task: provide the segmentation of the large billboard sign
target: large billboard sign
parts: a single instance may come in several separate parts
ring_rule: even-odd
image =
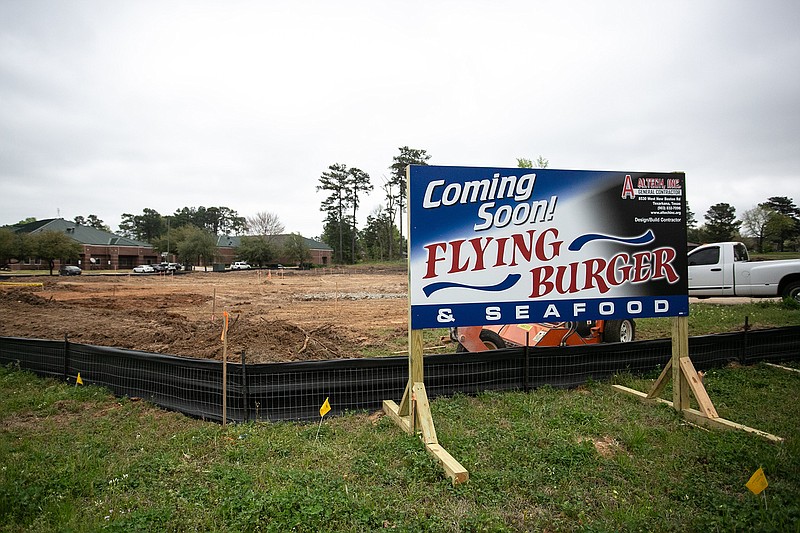
[[[506,168],[410,166],[408,180],[410,299],[412,329],[461,326],[688,315],[685,180],[684,173],[659,173]]]

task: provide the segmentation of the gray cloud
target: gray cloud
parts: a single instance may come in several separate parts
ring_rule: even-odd
[[[366,2],[265,3],[261,2],[30,2],[0,2],[0,225],[26,218],[97,214],[115,229],[121,214],[151,207],[166,215],[183,206],[226,205],[246,216],[265,209],[279,214],[289,230],[315,236],[321,232],[320,194],[314,192],[319,175],[331,164],[339,162],[368,171],[378,187],[400,145],[426,148],[435,164],[514,166],[518,157],[546,156],[554,168],[687,171],[688,201],[700,220],[710,204],[727,201],[741,213],[774,194],[800,200],[795,170],[800,166],[800,68],[799,7],[793,2],[483,2],[412,2],[382,5]],[[382,200],[377,192],[365,203],[361,219]]]

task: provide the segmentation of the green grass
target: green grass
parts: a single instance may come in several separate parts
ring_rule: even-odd
[[[160,410],[145,403],[114,398],[101,388],[68,386],[7,367],[0,370],[0,531],[364,531],[390,529],[401,531],[728,531],[732,530],[797,531],[800,523],[800,376],[763,365],[715,370],[706,374],[706,385],[722,416],[787,438],[778,446],[740,432],[706,431],[687,424],[668,407],[645,405],[598,382],[572,392],[547,388],[529,392],[493,393],[434,400],[431,406],[441,444],[470,471],[470,482],[453,488],[416,437],[406,435],[387,418],[372,419],[362,412],[324,420],[317,442],[317,424],[261,423],[220,426]],[[743,486],[760,465],[768,475],[767,506]],[[616,381],[645,391],[653,380],[621,376]]]
[[[408,333],[405,326],[397,327],[382,327],[372,332],[373,342],[368,346],[359,349],[360,357],[382,357],[403,355],[408,353]],[[449,329],[445,328],[423,329],[423,345],[425,354],[432,354],[454,352],[456,348],[456,344],[449,342]]]
[[[704,335],[720,333],[743,331],[746,317],[751,328],[764,329],[779,327],[800,325],[800,306],[791,301],[774,301],[769,300],[733,305],[727,305],[700,303],[690,303],[690,312],[688,320],[690,336]],[[636,320],[636,340],[643,340],[665,338],[671,337],[671,318],[649,318]]]
[[[787,259],[796,259],[800,258],[800,252],[768,252],[758,253],[750,251],[749,255],[752,261],[778,260]]]

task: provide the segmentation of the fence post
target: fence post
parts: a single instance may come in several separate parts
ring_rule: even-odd
[[[243,392],[244,408],[244,420],[245,422],[249,421],[250,417],[249,412],[249,390],[246,369],[246,355],[245,350],[242,350],[241,355],[241,375]]]
[[[743,338],[742,349],[740,357],[740,362],[742,365],[746,365],[748,360],[749,338],[749,333],[750,328],[749,321],[749,316],[745,315],[745,321],[743,331]]]
[[[529,340],[530,332],[526,332],[526,344],[524,348],[524,375],[523,388],[526,393],[530,390],[529,381],[529,348],[530,350]]]
[[[68,336],[65,332],[64,339],[64,365],[63,374],[64,380],[66,383],[69,379],[70,352]]]

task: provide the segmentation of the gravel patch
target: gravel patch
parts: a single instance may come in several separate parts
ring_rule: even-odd
[[[359,292],[353,293],[322,293],[304,294],[298,298],[305,301],[323,301],[340,299],[341,300],[364,300],[387,299],[399,299],[408,297],[406,293],[381,293]]]

